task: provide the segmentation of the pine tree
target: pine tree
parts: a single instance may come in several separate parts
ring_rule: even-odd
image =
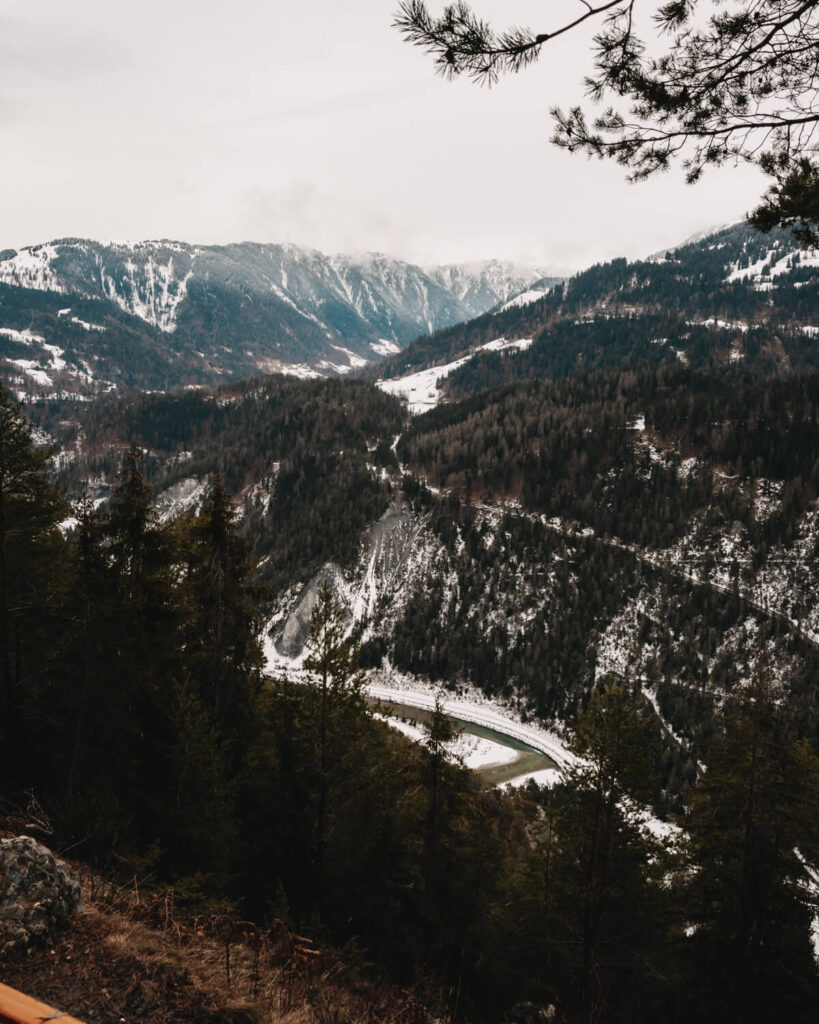
[[[187,570],[184,588],[185,644],[187,658],[204,706],[208,708],[217,734],[231,741],[237,740],[252,711],[254,693],[258,690],[262,661],[262,652],[258,637],[257,589],[253,583],[254,565],[249,555],[246,542],[236,534],[233,508],[218,472],[200,515],[188,523],[183,542],[186,549]]]
[[[95,779],[96,785],[90,785],[98,762],[93,754],[99,754],[100,742],[114,723],[106,720],[106,704],[107,662],[110,655],[105,643],[107,635],[106,611],[110,606],[112,579],[104,549],[104,524],[90,497],[85,493],[73,507],[77,524],[75,540],[75,571],[72,595],[77,626],[67,660],[66,699],[70,706],[66,716],[71,728],[72,740],[67,765],[65,789],[65,811],[68,816],[74,811],[75,789],[79,777],[85,794],[100,787],[100,779]]]
[[[150,487],[145,481],[140,467],[142,456],[140,449],[131,443],[111,505],[104,537],[113,576],[110,605],[105,611],[109,693],[106,700],[111,732],[118,742],[110,769],[117,780],[118,800],[122,812],[131,818],[130,837],[156,835],[156,826],[173,789],[172,763],[174,734],[172,693],[184,678],[183,652],[179,641],[180,613],[175,593],[174,551],[170,532],[159,525]]]
[[[654,883],[660,871],[657,849],[643,832],[635,813],[634,797],[646,798],[655,790],[648,740],[648,721],[627,689],[610,678],[592,697],[588,708],[578,719],[575,732],[579,762],[567,771],[555,827],[554,851],[550,848],[552,888],[550,895],[556,975],[562,978],[564,1012],[569,1020],[584,1024],[647,1018],[658,959],[662,954],[664,908],[659,888]]]
[[[448,747],[455,736],[454,725],[445,713],[442,696],[437,694],[433,711],[429,721],[425,725],[427,755],[424,768],[426,799],[426,815],[424,835],[422,918],[424,927],[423,944],[424,960],[430,960],[432,930],[433,924],[438,915],[436,905],[441,896],[441,879],[446,876],[447,870],[448,851],[442,848],[451,811],[450,800],[451,795],[447,790]]]
[[[33,445],[31,426],[5,390],[0,386],[0,749],[0,767],[4,779],[19,778],[17,767],[25,758],[22,712],[26,692],[44,668],[44,659],[55,646],[47,641],[47,631],[60,599],[57,592],[62,580],[60,564],[64,556],[64,545],[56,526],[66,513],[65,500],[48,478],[47,467],[50,451]]]
[[[685,898],[693,957],[692,969],[701,982],[692,990],[700,995],[697,1008],[702,1020],[741,1022],[763,1020],[813,1021],[819,1000],[819,976],[810,945],[810,922],[817,909],[816,898],[808,891],[803,856],[815,857],[819,847],[819,760],[805,741],[797,741],[788,727],[778,694],[763,665],[747,690],[723,715],[721,729],[709,757],[708,768],[696,787],[686,825],[690,836],[691,877]]]
[[[309,653],[304,663],[306,669],[316,675],[318,688],[317,703],[318,788],[316,820],[316,864],[320,884],[322,880],[329,829],[329,801],[346,745],[354,743],[355,736],[350,727],[354,728],[356,716],[363,710],[363,674],[358,669],[358,651],[346,640],[347,616],[344,608],[336,599],[326,578],[319,587],[311,618],[307,647]]]

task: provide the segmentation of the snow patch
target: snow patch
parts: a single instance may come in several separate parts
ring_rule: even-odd
[[[90,332],[105,332],[107,327],[87,322],[75,316],[70,317],[70,321],[75,324]]]
[[[399,353],[401,350],[397,344],[390,340],[381,338],[378,342],[371,342],[370,347],[379,355],[387,357],[386,356]]]
[[[0,328],[0,335],[4,335],[21,344],[29,346],[33,343],[41,344],[45,344],[45,340],[42,336],[33,334],[29,329],[21,331],[10,328]]]
[[[53,386],[53,380],[44,370],[40,369],[37,362],[33,360],[13,359],[8,361],[25,372],[24,373],[40,386]]]
[[[386,393],[405,399],[411,412],[419,414],[438,406],[443,395],[437,383],[470,360],[471,356],[467,355],[447,364],[426,369],[396,379],[376,381],[376,385]]]
[[[358,355],[345,347],[337,345],[332,345],[332,347],[346,356],[351,367],[356,368],[360,368],[368,365],[369,360]]]
[[[501,338],[486,343],[480,347],[480,351],[503,351],[513,349],[522,351],[527,349],[532,345],[533,339],[530,338],[526,339],[508,340],[505,338]]]
[[[508,301],[499,308],[501,312],[512,308],[521,307],[538,301],[547,295],[551,289],[529,289],[516,296]]]
[[[523,339],[509,340],[501,338],[484,344],[477,350],[446,364],[417,371],[400,378],[376,381],[376,385],[388,394],[403,398],[407,401],[410,412],[419,414],[437,406],[442,398],[442,393],[437,383],[468,362],[481,351],[502,351],[510,349],[524,350],[532,344],[532,339]]]
[[[292,364],[271,360],[272,361],[265,361],[264,367],[261,362],[257,362],[259,369],[263,369],[267,372],[273,372],[302,379],[314,379],[321,378],[322,374],[312,367],[307,364]]]
[[[0,262],[0,281],[7,284],[40,291],[64,292],[65,288],[60,283],[52,268],[52,262],[57,255],[57,250],[52,244],[27,248],[19,251],[11,258]]]
[[[163,491],[157,496],[155,504],[160,523],[169,523],[184,513],[201,507],[208,485],[207,478],[203,480],[193,477],[189,477],[180,481]]]

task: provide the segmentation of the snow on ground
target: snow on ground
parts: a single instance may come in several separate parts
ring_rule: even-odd
[[[46,372],[39,368],[38,364],[35,360],[13,359],[8,361],[19,368],[39,386],[53,386],[53,380]]]
[[[442,709],[447,716],[487,728],[523,743],[551,758],[560,767],[567,767],[575,763],[576,759],[557,735],[536,723],[525,723],[512,711],[492,701],[479,691],[472,689],[464,693],[454,696],[416,678],[403,676],[391,670],[388,677],[389,686],[372,675],[366,685],[367,694],[376,699],[403,704],[433,712],[438,695],[442,696]]]
[[[20,250],[11,258],[0,262],[0,281],[9,284],[31,289],[61,292],[65,290],[59,283],[51,264],[57,253],[53,245],[43,245]]]
[[[562,776],[559,770],[552,768],[547,768],[538,771],[525,773],[503,784],[505,786],[516,788],[527,785],[531,780],[540,786],[550,787],[559,782]]]
[[[126,274],[116,280],[101,263],[99,270],[103,294],[123,310],[136,316],[167,334],[176,331],[177,314],[180,306],[186,296],[188,283],[192,275],[192,269],[180,277],[176,275],[173,255],[169,257],[166,264],[150,250],[154,243],[146,242],[138,247],[140,255],[146,254],[143,262],[138,263],[129,258],[124,264]],[[173,248],[165,243],[158,243],[163,248]],[[195,258],[195,251],[190,258]]]
[[[732,264],[732,268],[726,279],[728,282],[749,280],[758,283],[764,278],[774,278],[793,270],[804,268],[819,267],[819,249],[790,251],[782,255],[780,249],[772,248],[761,259],[746,267],[742,267]]]
[[[376,354],[381,355],[385,357],[392,354],[396,354],[401,351],[400,347],[394,342],[383,338],[376,342],[371,342],[370,346]]]
[[[91,367],[85,360],[80,360],[80,366],[67,363],[64,357],[64,349],[55,344],[47,343],[43,337],[28,330],[21,331],[9,328],[0,328],[0,337],[5,336],[32,349],[39,348],[43,353],[36,359],[8,359],[9,363],[18,367],[40,387],[51,387],[54,383],[52,375],[65,372],[88,383],[93,383],[94,375]],[[56,398],[61,395],[49,395],[40,397]]]
[[[345,347],[333,344],[332,347],[346,356],[351,367],[358,368],[368,365],[369,360],[358,355]]]
[[[28,329],[21,331],[10,328],[0,328],[0,335],[6,336],[19,343],[29,346],[33,343],[42,345],[46,342],[42,336],[34,334]]]
[[[682,459],[678,467],[677,474],[679,479],[684,480],[688,478],[695,470],[698,463],[696,457],[692,456]]]
[[[191,477],[183,479],[160,493],[156,498],[156,508],[160,522],[165,523],[172,521],[182,514],[192,509],[198,509],[201,505],[208,486],[207,478],[201,481],[197,478]]]
[[[58,524],[58,528],[64,537],[66,536],[78,526],[78,520],[75,515],[71,515]],[[93,508],[96,509],[106,501],[105,497],[93,499]]]
[[[352,366],[346,364],[334,363],[328,360],[322,360],[316,365],[320,369],[329,370],[340,375],[345,375],[351,372]]]
[[[460,732],[449,746],[450,752],[469,769],[474,770],[509,764],[515,761],[519,753],[513,748],[485,737],[477,736],[468,732]]]
[[[541,299],[547,295],[550,289],[530,289],[514,297],[505,303],[500,309],[501,312],[512,308],[519,307],[533,303]]]
[[[63,358],[64,350],[58,346],[41,341],[40,346],[48,352],[50,359],[50,368],[56,372],[60,372],[66,368],[66,363]]]
[[[450,757],[460,762],[470,769],[475,770],[509,764],[515,761],[519,754],[515,749],[495,741],[466,732],[460,732],[447,747]],[[415,742],[424,744],[428,735],[424,729],[413,723],[393,715],[375,715]]]
[[[261,360],[257,365],[266,372],[274,372],[303,379],[312,379],[319,378],[323,375],[307,364],[294,364],[282,363],[278,361],[264,360],[264,366]]]
[[[396,379],[378,381],[377,386],[386,393],[406,399],[411,413],[422,413],[438,405],[442,396],[437,382],[468,362],[471,356],[467,355],[445,365],[428,368]]]
[[[712,317],[704,320],[690,320],[685,322],[691,326],[700,326],[722,330],[733,330],[745,333],[749,332],[749,325],[741,321],[727,321]]]
[[[73,315],[70,319],[71,322],[81,327],[90,332],[106,332],[106,327],[90,323],[80,319]]]
[[[480,351],[503,351],[513,349],[524,351],[532,345],[533,339],[531,338],[525,339],[509,340],[505,338],[501,338],[486,343],[480,347]]]
[[[819,900],[819,871],[810,863],[806,859],[797,847],[794,851],[797,857],[802,864],[805,872],[805,878],[802,884],[806,897],[816,905],[816,901]],[[812,920],[811,927],[811,935],[815,960],[819,963],[819,912],[816,912]]]
[[[754,517],[757,522],[764,522],[780,511],[782,504],[783,482],[759,478],[756,483],[756,491],[754,495]]]
[[[509,340],[502,338],[487,343],[477,350],[447,364],[428,368],[399,378],[377,381],[377,386],[387,393],[404,398],[407,402],[411,412],[420,414],[438,405],[442,397],[438,382],[465,364],[481,351],[501,351],[513,349],[524,350],[532,344],[532,339]]]
[[[728,358],[730,362],[737,362],[743,360],[745,357],[745,353],[743,352],[741,347],[735,339],[730,350]]]

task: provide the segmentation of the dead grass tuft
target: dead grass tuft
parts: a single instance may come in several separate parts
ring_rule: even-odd
[[[85,871],[83,881],[85,909],[55,947],[16,963],[1,964],[4,981],[91,1024],[224,1024],[431,1024],[429,1014],[411,993],[366,980],[334,951],[319,948],[308,938],[295,934],[277,920],[268,930],[223,914],[206,915],[184,924],[174,917],[173,890],[147,895],[117,887]]]

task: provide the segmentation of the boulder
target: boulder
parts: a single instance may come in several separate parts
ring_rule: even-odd
[[[66,925],[70,917],[81,906],[81,885],[78,877],[47,848],[31,837],[21,836],[13,838],[0,839],[0,958],[52,944]]]

